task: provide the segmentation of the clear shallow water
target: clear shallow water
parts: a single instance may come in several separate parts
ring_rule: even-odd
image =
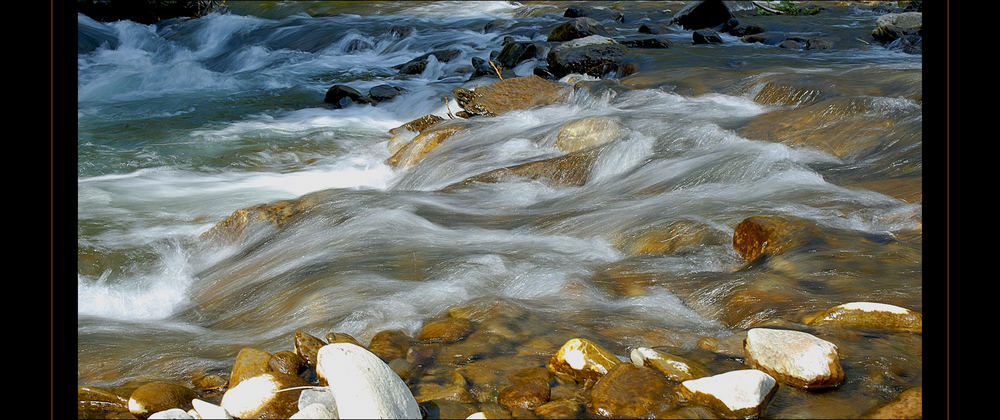
[[[690,32],[674,27],[669,50],[637,50],[639,72],[616,83],[584,81],[564,103],[474,121],[410,170],[387,166],[389,130],[425,114],[447,115],[443,99],[453,88],[487,84],[493,79],[468,81],[471,57],[487,58],[503,39],[544,41],[549,29],[562,21],[563,3],[373,3],[240,3],[228,12],[147,26],[129,22],[99,23],[79,15],[78,32],[113,40],[78,52],[78,384],[122,387],[156,379],[188,378],[197,371],[227,372],[239,348],[251,346],[271,352],[290,348],[294,331],[350,333],[364,344],[378,331],[398,328],[414,335],[426,320],[446,315],[449,307],[501,302],[512,306],[510,327],[556,344],[578,335],[595,339],[623,356],[631,346],[665,346],[697,356],[700,337],[723,337],[766,321],[800,322],[803,316],[847,301],[874,300],[922,311],[922,57],[856,41],[874,26],[875,14],[862,8],[836,8],[815,17],[775,17],[758,22],[772,29],[832,38],[833,51],[799,51],[739,42],[732,36],[716,47],[689,46]],[[837,336],[854,377],[840,391],[805,401],[791,390],[775,398],[773,413],[826,414],[849,405],[862,412],[921,382],[920,341],[891,334],[867,339]],[[448,189],[455,183],[490,170],[561,155],[554,143],[562,125],[586,116],[611,117],[626,127],[624,137],[603,147],[584,186],[555,186],[525,179]],[[732,229],[741,219],[763,213],[815,222],[823,238],[750,270],[731,247]],[[258,225],[230,243],[207,240],[200,236],[237,209],[301,197],[307,209],[280,228]],[[379,105],[332,109],[321,102],[326,89],[339,82],[363,91],[385,82],[408,90],[403,96]],[[667,254],[633,255],[628,241],[667,226],[688,226],[691,243]],[[402,77],[392,67],[439,48],[459,48],[460,56],[448,62],[431,62],[424,74]],[[663,9],[644,4],[628,12],[618,31],[633,31],[643,19],[660,18]],[[504,30],[485,32],[483,27],[501,18]],[[514,71],[530,75],[530,64]]]

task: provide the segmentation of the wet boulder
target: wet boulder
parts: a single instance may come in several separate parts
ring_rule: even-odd
[[[554,146],[566,152],[571,153],[601,145],[627,137],[627,129],[614,118],[601,116],[587,117],[571,121],[563,125],[558,132]]]
[[[336,410],[340,418],[377,418],[418,419],[422,418],[418,404],[404,382],[380,357],[362,347],[347,343],[334,343],[322,347],[318,352],[317,375],[326,381],[336,400]]]
[[[407,351],[410,347],[412,341],[411,337],[401,330],[384,330],[374,335],[367,349],[380,358],[385,361],[406,357]]]
[[[600,148],[592,148],[556,157],[492,170],[466,179],[446,187],[442,191],[451,191],[475,183],[496,183],[524,179],[539,181],[551,186],[575,186],[584,185],[589,178],[592,167],[600,152]]]
[[[730,19],[719,28],[719,32],[727,33],[734,36],[740,37],[760,33],[767,31],[762,27],[755,24],[741,22],[735,18]]]
[[[548,381],[540,378],[533,378],[514,381],[514,383],[499,390],[497,398],[497,403],[514,411],[519,408],[531,410],[534,410],[549,401],[551,391]]]
[[[405,93],[406,89],[386,84],[382,84],[373,87],[369,89],[368,97],[374,102],[378,103],[379,102],[388,101],[393,99],[401,94]]]
[[[259,223],[265,222],[279,228],[287,224],[297,215],[314,204],[313,197],[307,195],[299,198],[273,202],[236,210],[224,220],[218,223],[201,235],[201,239],[231,241],[238,238],[249,228]]]
[[[400,168],[409,168],[414,166],[420,161],[431,151],[438,147],[441,143],[455,134],[465,129],[465,125],[457,120],[452,120],[452,122],[441,124],[437,124],[423,131],[406,144],[399,148],[395,154],[386,160],[386,163],[393,167]]]
[[[563,42],[595,35],[606,36],[610,36],[608,30],[602,25],[594,19],[586,17],[578,17],[561,24],[552,29],[548,35],[547,42]]]
[[[624,39],[619,42],[627,48],[646,49],[662,49],[669,48],[671,44],[666,39],[654,38],[634,38],[630,39]]]
[[[734,17],[728,7],[720,0],[704,0],[690,2],[675,14],[670,23],[677,24],[686,29],[691,30],[714,27],[725,23]]]
[[[244,380],[266,373],[270,370],[270,361],[273,354],[250,347],[242,349],[237,355],[230,373],[229,382],[229,388],[234,387]]]
[[[446,318],[425,324],[418,333],[416,338],[421,341],[437,343],[453,343],[461,340],[467,336],[473,331],[475,326],[470,320],[463,318]]]
[[[922,403],[922,388],[918,387],[905,390],[892,401],[868,414],[863,416],[863,418],[870,419],[918,419],[923,418]]]
[[[129,415],[129,410],[128,406],[129,398],[129,393],[117,392],[113,389],[91,386],[80,386],[78,389],[78,418],[109,418],[110,416]]]
[[[582,338],[574,338],[567,341],[548,361],[546,365],[556,376],[572,382],[582,382],[586,380],[597,380],[609,372],[611,368],[622,363],[614,354],[592,341]]]
[[[674,355],[661,351],[646,347],[637,347],[630,352],[630,358],[633,364],[640,367],[648,367],[656,370],[662,373],[669,379],[678,382],[707,376],[711,373],[698,363],[679,356]]]
[[[716,31],[711,29],[700,29],[694,31],[692,35],[693,43],[696,44],[714,44],[723,43],[722,39]]]
[[[193,408],[191,401],[199,396],[194,390],[181,385],[167,382],[152,382],[143,385],[134,390],[128,400],[128,408],[130,413],[140,418],[148,417],[154,413],[175,408],[186,410]]]
[[[362,345],[351,335],[346,333],[334,332],[329,332],[325,337],[328,343],[346,342],[358,345]]]
[[[915,35],[922,36],[922,12],[904,12],[902,13],[892,13],[879,16],[876,22],[876,27],[873,29],[871,34],[874,39],[882,43],[889,43],[897,39],[910,35]]]
[[[307,361],[293,351],[283,350],[273,354],[268,362],[269,370],[275,372],[293,375],[297,375],[307,368]]]
[[[328,89],[324,97],[324,102],[333,105],[333,108],[338,109],[347,107],[353,104],[368,104],[372,102],[371,99],[363,95],[358,91],[350,86],[339,84],[335,84]]]
[[[295,353],[304,359],[310,366],[316,366],[316,360],[318,349],[327,344],[323,340],[302,331],[296,331],[294,335],[294,349]]]
[[[543,47],[533,42],[510,42],[503,47],[497,55],[495,63],[502,68],[512,68],[524,61],[541,57]]]
[[[920,333],[922,329],[922,314],[898,306],[873,302],[849,302],[829,309],[815,316],[806,318],[805,322],[810,325],[839,325],[854,328],[904,331]]]
[[[558,78],[571,73],[584,74],[599,78],[613,75],[617,77],[624,77],[634,72],[634,67],[625,60],[627,51],[625,46],[609,38],[598,35],[589,36],[562,43],[550,49],[546,58],[548,71]]]
[[[586,406],[587,412],[592,416],[608,418],[662,418],[677,405],[674,387],[667,378],[655,370],[636,366],[629,363],[621,363],[611,368],[609,372],[598,380],[587,395]]]
[[[457,57],[461,54],[461,50],[455,49],[444,49],[440,50],[436,50],[417,57],[407,62],[393,67],[398,70],[403,74],[416,75],[423,73],[429,63],[430,56],[432,56],[439,62],[448,62]]]
[[[444,118],[433,114],[429,114],[406,123],[400,126],[389,130],[390,135],[392,136],[388,143],[388,149],[391,154],[395,154],[401,148],[411,141],[418,134],[435,124],[444,120]]]
[[[285,389],[307,386],[311,384],[298,376],[274,372],[269,372],[242,381],[237,385],[228,389],[222,397],[220,406],[234,417],[239,418],[287,418],[294,414],[298,411],[298,400],[301,389]]]
[[[754,328],[747,331],[747,337],[744,343],[745,363],[749,367],[763,371],[782,383],[810,390],[829,388],[838,386],[844,379],[844,372],[841,366],[837,345],[804,332],[763,328]]]
[[[683,381],[678,388],[679,393],[689,402],[709,407],[718,413],[724,418],[757,418],[778,389],[775,379],[766,373],[755,369],[733,371],[711,376]]]
[[[753,262],[763,255],[776,255],[807,242],[817,235],[817,227],[809,221],[763,216],[752,216],[743,220],[734,228],[733,239],[733,248],[748,262]]]
[[[454,88],[453,92],[459,105],[470,116],[495,116],[514,110],[526,109],[531,107],[549,105],[565,101],[569,94],[569,87],[563,84],[546,80],[534,75],[500,80],[489,85],[477,86],[472,90],[461,88]]]
[[[537,417],[547,419],[574,419],[581,418],[583,411],[582,404],[575,400],[569,399],[559,399],[547,402],[535,408],[534,413]]]

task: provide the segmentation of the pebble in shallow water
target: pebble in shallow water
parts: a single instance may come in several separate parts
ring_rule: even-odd
[[[807,389],[818,389],[835,387],[843,381],[844,375],[836,345],[807,333],[798,331],[757,328],[748,330],[744,346],[747,366],[762,370],[783,383]]]

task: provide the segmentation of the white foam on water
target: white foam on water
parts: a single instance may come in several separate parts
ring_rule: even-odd
[[[96,279],[78,275],[77,289],[78,293],[78,314],[91,316],[124,320],[154,320],[166,318],[173,314],[176,309],[188,302],[187,289],[194,279],[188,256],[176,243],[164,249],[159,249],[161,260],[151,271],[136,274],[135,278],[121,279],[110,283],[108,271]]]

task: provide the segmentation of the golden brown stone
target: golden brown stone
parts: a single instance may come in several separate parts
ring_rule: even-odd
[[[595,383],[587,398],[586,407],[588,413],[594,416],[606,418],[659,418],[674,408],[677,404],[673,390],[674,386],[665,376],[649,368],[637,367],[629,363],[622,363],[615,366]]]
[[[291,351],[285,350],[273,353],[268,363],[271,371],[276,372],[293,375],[297,375],[306,367],[307,363],[301,356]]]
[[[409,168],[414,166],[426,156],[431,151],[438,147],[444,141],[456,133],[465,129],[465,125],[459,122],[454,122],[450,121],[446,123],[436,124],[430,127],[415,137],[408,143],[399,148],[397,152],[387,159],[386,163],[394,167],[401,168]]]
[[[248,226],[260,222],[269,222],[275,226],[280,228],[290,221],[292,217],[315,204],[311,196],[304,196],[296,199],[284,200],[236,210],[228,217],[201,235],[202,239],[218,238],[231,241],[243,233]]]
[[[557,376],[566,380],[581,382],[588,379],[596,380],[605,375],[613,367],[622,363],[614,354],[595,343],[589,340],[581,338],[575,338],[567,341],[547,362],[547,368]]]
[[[516,165],[497,169],[471,177],[446,187],[442,191],[451,191],[457,188],[473,183],[497,183],[510,180],[527,179],[540,181],[553,186],[577,186],[585,184],[589,178],[591,169],[599,154],[600,148],[584,150],[553,158]]]
[[[252,379],[256,381],[265,380],[275,391],[262,401],[254,401],[252,408],[248,402],[232,400],[239,399],[234,395],[242,390],[235,391],[231,387],[224,396],[220,405],[228,411],[233,417],[246,419],[251,418],[270,419],[287,418],[298,411],[298,399],[302,389],[294,389],[282,391],[288,389],[309,386],[310,384],[299,376],[286,374],[278,372],[268,372]],[[244,411],[236,412],[237,408]],[[255,391],[250,393],[256,396]]]
[[[270,371],[269,363],[272,355],[267,352],[253,348],[243,348],[237,355],[229,379],[229,388],[235,387],[241,381]]]
[[[294,345],[295,353],[302,357],[310,366],[317,366],[317,354],[320,348],[328,343],[320,339],[307,333],[300,331],[296,331],[294,335]]]
[[[445,319],[434,321],[424,325],[417,335],[417,339],[423,341],[430,342],[451,343],[459,341],[469,335],[474,330],[474,324],[466,318],[446,318]]]
[[[812,325],[837,325],[854,328],[873,329],[881,329],[921,333],[922,329],[922,315],[904,308],[890,305],[868,302],[853,302],[836,306],[820,314],[804,319],[805,323]]]
[[[330,332],[325,337],[328,343],[332,344],[333,343],[345,342],[355,344],[364,347],[351,335],[346,333]]]
[[[412,340],[403,330],[386,330],[378,333],[373,337],[368,347],[370,351],[380,357],[382,360],[387,362],[393,359],[400,358],[405,358]]]
[[[181,385],[165,382],[153,382],[141,386],[133,391],[128,401],[128,407],[130,412],[137,417],[144,418],[156,412],[174,408],[179,408],[186,410],[193,408],[191,400],[199,397],[195,391]]]
[[[586,117],[581,119],[571,121],[563,125],[557,135],[557,139],[553,146],[568,153],[584,150],[623,138],[627,135],[626,128],[615,119],[608,117]]]
[[[389,130],[389,132],[392,136],[387,146],[389,150],[390,154],[394,154],[406,144],[410,142],[415,135],[423,131],[437,123],[443,121],[444,119],[433,114],[429,114]]]
[[[550,387],[547,380],[538,378],[532,379],[521,379],[510,385],[501,389],[498,394],[497,399],[498,403],[513,410],[518,407],[533,410],[548,401],[550,396]]]
[[[465,387],[453,384],[445,385],[434,383],[423,383],[414,386],[414,397],[418,403],[434,400],[445,400],[464,403],[475,403],[474,398],[470,395]]]
[[[733,247],[747,262],[752,262],[762,255],[776,255],[793,247],[804,243],[816,235],[816,227],[807,221],[794,221],[782,218],[762,216],[752,216],[743,220],[735,227],[733,237]]]
[[[228,380],[220,375],[216,374],[212,374],[198,373],[192,377],[192,384],[199,390],[204,391],[219,390],[225,388],[228,384]]]
[[[78,388],[78,418],[84,419],[95,418],[136,418],[129,412],[128,403],[128,396],[114,390],[105,388],[90,386],[82,386]]]
[[[546,80],[534,75],[505,79],[483,86],[478,86],[471,90],[456,87],[453,91],[459,105],[470,115],[496,116],[510,111],[553,104],[566,100],[570,89],[564,85]]]
[[[708,376],[711,374],[706,368],[698,363],[679,356],[651,348],[644,347],[640,347],[632,350],[630,357],[634,365],[652,368],[664,374],[668,379],[678,382]]]
[[[877,409],[868,415],[863,416],[863,418],[876,419],[918,419],[922,418],[922,388],[919,387],[906,390],[889,403]]]
[[[569,419],[580,418],[583,413],[583,405],[577,401],[569,399],[561,399],[548,402],[538,407],[534,410],[534,414],[540,418],[549,419]]]

